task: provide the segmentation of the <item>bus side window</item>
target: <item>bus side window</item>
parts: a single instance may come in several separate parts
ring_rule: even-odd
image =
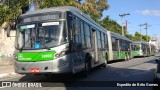
[[[85,39],[86,43],[86,47],[88,48],[91,48],[91,33],[89,25],[85,23],[84,26],[85,31],[85,35],[86,41]]]
[[[84,28],[84,24],[82,20],[80,22],[80,31],[81,37],[82,43],[81,41],[82,45],[82,48],[85,48],[85,41]]]
[[[77,49],[81,49],[82,47],[82,42],[81,39],[82,41],[81,36],[81,32],[80,34],[81,30],[80,27],[81,29],[80,25],[80,21],[78,17],[77,19],[76,17],[75,22],[73,25],[73,41],[76,46]]]
[[[101,42],[101,36],[100,31],[97,31],[97,38],[98,44],[98,48],[101,48],[102,47]]]
[[[108,48],[108,38],[106,34],[104,36],[105,44],[105,48],[109,49]]]
[[[113,51],[117,51],[117,44],[116,46],[117,42],[116,44],[116,38],[112,37],[111,36],[112,44],[112,49]]]
[[[103,44],[105,43],[104,39],[105,41],[104,37],[104,33],[101,33],[101,36],[102,48],[105,48],[105,45]]]

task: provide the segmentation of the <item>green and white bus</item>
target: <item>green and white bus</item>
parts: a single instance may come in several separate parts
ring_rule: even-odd
[[[123,59],[128,60],[132,58],[131,51],[132,53],[131,45],[132,41],[129,39],[121,35],[108,31],[108,45],[109,43],[108,48],[109,46],[108,55],[109,53],[108,61],[114,60],[118,60]]]
[[[74,74],[78,72],[83,71],[87,74],[88,70],[99,65],[106,65],[108,61],[118,59],[129,59],[131,55],[131,43],[132,41],[125,37],[108,31],[91,19],[81,11],[74,7],[66,6],[64,7],[56,7],[45,9],[38,10],[33,12],[28,12],[21,15],[16,23],[16,40],[15,45],[16,49],[15,58],[15,72],[21,74],[39,74],[70,73],[70,72]],[[8,32],[9,35],[9,29]]]
[[[156,51],[155,45],[148,42],[134,41],[132,44],[132,53],[133,57],[140,56],[148,56],[155,55]]]
[[[132,44],[132,53],[133,57],[140,56],[148,56],[148,53],[147,53],[149,50],[148,44],[145,42],[138,41],[134,41]]]

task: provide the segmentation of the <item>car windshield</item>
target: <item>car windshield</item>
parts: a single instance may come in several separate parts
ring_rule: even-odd
[[[19,25],[18,27],[17,36],[17,40],[16,38],[17,42],[16,47],[20,49],[39,49],[48,47],[52,47],[60,45],[67,42],[67,35],[64,22],[45,22],[41,23],[25,25]]]

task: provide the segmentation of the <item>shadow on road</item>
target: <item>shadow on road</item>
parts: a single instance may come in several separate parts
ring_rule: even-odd
[[[91,70],[91,71],[88,77],[82,77],[80,72],[75,75],[74,76],[65,74],[65,75],[60,74],[58,75],[42,76],[44,75],[27,75],[21,78],[20,81],[35,82],[41,82],[45,83],[46,86],[53,87],[64,87],[67,89],[65,90],[80,89],[77,87],[80,87],[87,90],[90,89],[87,87],[93,88],[92,90],[104,90],[107,86],[107,90],[109,87],[109,90],[113,90],[117,89],[117,90],[123,89],[120,87],[117,87],[117,82],[123,83],[128,82],[128,83],[148,81],[146,82],[152,82],[153,74],[153,68],[151,68],[147,70],[143,70],[126,68],[116,68],[109,65],[107,68],[97,67]],[[151,90],[151,87],[126,87],[122,90],[136,90]],[[154,61],[150,60],[152,61],[145,62],[148,63],[153,63]],[[99,89],[94,88],[93,87],[99,87]],[[110,88],[113,87],[115,88]]]

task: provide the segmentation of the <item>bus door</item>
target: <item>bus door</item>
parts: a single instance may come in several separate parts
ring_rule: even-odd
[[[92,29],[92,39],[93,37],[92,41],[93,39],[92,43],[93,47],[94,51],[93,49],[94,53],[94,62],[97,63],[98,61],[98,46],[97,41],[98,43],[97,39],[96,30]]]
[[[120,59],[121,57],[121,49],[119,39],[116,39],[116,43],[117,43],[116,47],[118,52],[118,58],[116,59]]]

